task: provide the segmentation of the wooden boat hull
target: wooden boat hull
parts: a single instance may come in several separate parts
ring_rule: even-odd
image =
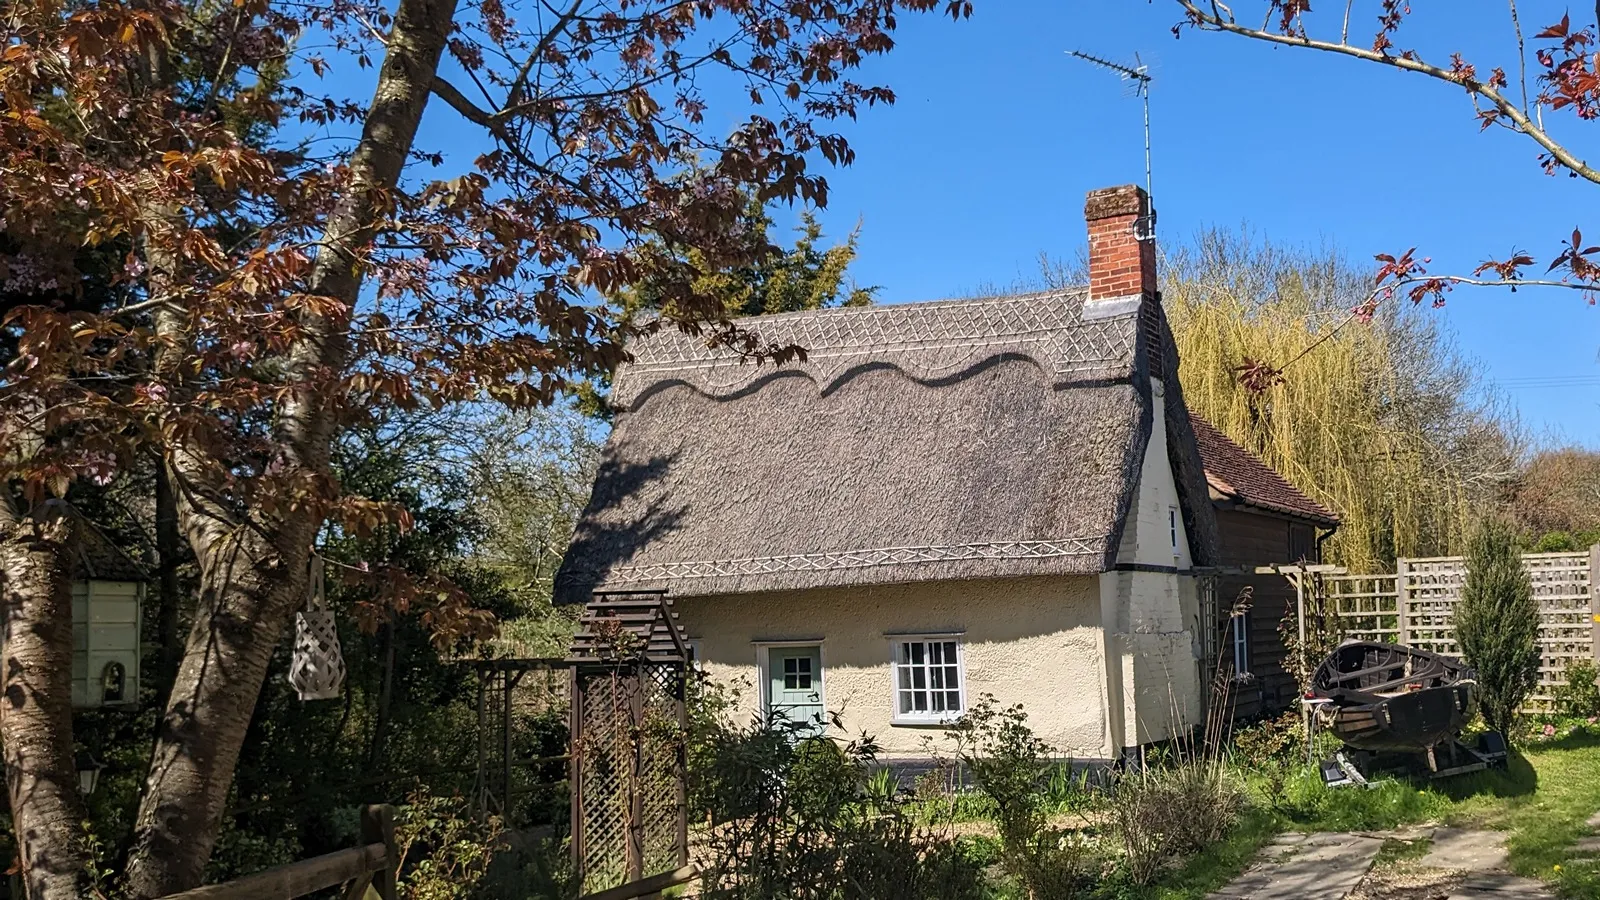
[[[1456,738],[1471,717],[1474,691],[1473,673],[1456,659],[1399,645],[1353,642],[1341,646],[1320,665],[1313,678],[1312,696],[1323,701],[1319,715],[1325,726],[1350,747],[1377,752],[1419,752]]]
[[[1335,707],[1327,727],[1348,746],[1377,752],[1390,751],[1415,752],[1455,738],[1466,725],[1471,711],[1472,694],[1470,685],[1453,685],[1417,691],[1368,704],[1358,704]]]

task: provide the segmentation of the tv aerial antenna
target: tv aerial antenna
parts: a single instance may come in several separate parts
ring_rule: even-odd
[[[1139,98],[1142,102],[1143,114],[1146,184],[1146,194],[1152,197],[1152,163],[1150,117],[1150,92],[1153,81],[1152,64],[1145,62],[1139,54],[1135,52],[1133,65],[1116,62],[1078,50],[1066,51],[1072,56],[1118,75],[1125,84],[1125,93]],[[1153,237],[1155,229],[1155,213],[1152,209],[1145,237]]]

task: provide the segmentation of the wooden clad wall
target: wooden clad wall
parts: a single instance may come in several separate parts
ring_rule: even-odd
[[[1247,619],[1250,650],[1249,668],[1253,679],[1237,685],[1235,692],[1236,717],[1249,719],[1285,708],[1295,699],[1296,688],[1293,677],[1284,669],[1286,652],[1278,636],[1278,625],[1294,604],[1294,590],[1281,575],[1244,575],[1224,577],[1218,580],[1217,597],[1224,653],[1231,652],[1231,635],[1227,633],[1227,611],[1246,586],[1254,587],[1252,607]],[[1242,509],[1224,509],[1217,512],[1222,566],[1243,568],[1305,561],[1316,562],[1316,531],[1311,525]]]

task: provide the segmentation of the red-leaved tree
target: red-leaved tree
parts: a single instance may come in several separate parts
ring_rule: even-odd
[[[1595,5],[1596,24],[1574,25],[1569,14],[1525,37],[1517,0],[1508,0],[1508,15],[1516,45],[1509,48],[1510,66],[1485,67],[1454,52],[1448,61],[1431,60],[1404,45],[1403,27],[1412,11],[1412,0],[1346,0],[1318,25],[1308,0],[1259,0],[1250,11],[1214,0],[1177,0],[1185,19],[1172,30],[1180,37],[1185,29],[1225,33],[1274,44],[1327,52],[1420,75],[1466,93],[1484,130],[1495,126],[1527,138],[1537,146],[1537,162],[1546,172],[1600,184],[1600,172],[1545,126],[1545,111],[1591,123],[1600,117],[1600,2]],[[1398,299],[1441,306],[1454,286],[1552,287],[1578,290],[1591,305],[1600,297],[1600,247],[1585,242],[1581,228],[1574,228],[1544,260],[1517,250],[1504,260],[1486,259],[1470,273],[1429,273],[1430,258],[1416,255],[1416,247],[1399,254],[1378,254],[1373,290],[1327,338],[1345,324],[1369,320],[1380,304]],[[1294,362],[1247,360],[1241,368],[1241,378],[1254,388],[1263,388],[1282,378],[1283,369]],[[1543,265],[1543,274],[1527,278],[1525,270]],[[1361,21],[1370,22],[1370,42]]]
[[[749,197],[825,204],[828,189],[814,162],[849,163],[853,151],[830,124],[894,97],[887,88],[850,80],[865,59],[888,51],[901,13],[971,14],[966,0],[479,0],[336,0],[328,5],[256,0],[200,5],[167,0],[17,0],[5,7],[9,40],[0,51],[0,364],[0,559],[5,619],[0,727],[22,874],[33,898],[81,897],[89,886],[70,719],[70,553],[74,519],[59,502],[80,480],[111,481],[143,453],[157,457],[199,568],[199,605],[155,740],[123,886],[133,897],[150,898],[199,885],[217,832],[233,771],[270,656],[303,596],[311,544],[326,521],[357,530],[407,525],[406,512],[343,494],[329,471],[330,443],[344,425],[376,408],[496,401],[521,407],[549,402],[572,384],[615,365],[635,328],[684,327],[750,355],[784,357],[798,348],[767,346],[730,324],[720,301],[693,293],[694,268],[644,236],[657,236],[714,268],[744,263],[752,249],[732,229]],[[421,614],[445,643],[491,626],[449,585],[374,573],[392,606]],[[648,270],[674,317],[645,325],[617,318],[599,301]],[[431,124],[483,149],[457,171],[418,131],[432,102]],[[377,65],[371,99],[330,94],[322,77]]]

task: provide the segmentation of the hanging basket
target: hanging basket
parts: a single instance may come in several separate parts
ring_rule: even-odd
[[[334,615],[326,606],[324,598],[322,560],[313,555],[306,608],[296,614],[296,631],[288,679],[302,701],[309,700],[335,699],[341,696],[346,673]]]

